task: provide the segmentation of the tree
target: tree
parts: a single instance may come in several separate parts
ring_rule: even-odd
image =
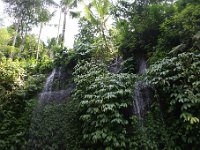
[[[11,35],[9,34],[7,29],[5,28],[1,28],[0,31],[0,45],[6,45],[10,42],[11,38]]]
[[[60,5],[60,7],[62,11],[64,14],[63,24],[62,35],[61,45],[62,49],[64,46],[65,38],[66,24],[67,19],[66,21],[67,14],[71,11],[69,10],[77,6],[77,2],[80,0],[61,0]],[[59,21],[59,27],[60,25],[60,19]],[[58,39],[57,40],[58,42]]]
[[[109,9],[111,5],[109,1],[110,0],[93,0],[89,5],[85,5],[85,9],[86,15],[85,17],[95,26],[98,31],[98,33],[102,39],[103,39],[105,48],[110,52],[114,52],[112,42],[109,38],[108,32],[109,34],[109,32],[106,25],[109,18]],[[94,12],[93,10],[94,8]]]
[[[44,9],[41,13],[40,18],[39,16],[40,28],[38,38],[38,43],[37,41],[38,44],[36,54],[36,59],[37,61],[39,57],[40,45],[40,40],[42,31],[44,24],[45,24],[53,17],[54,13],[50,13],[47,9]]]
[[[166,20],[162,23],[160,29],[162,33],[161,34],[159,39],[158,44],[157,50],[162,51],[168,52],[172,50],[172,48],[177,46],[181,44],[182,43],[190,45],[192,43],[191,41],[193,36],[200,30],[200,25],[199,27],[200,22],[199,15],[200,17],[200,13],[198,10],[200,9],[200,5],[197,5],[188,3],[186,7],[182,10],[180,12],[176,12],[174,16],[173,17]]]
[[[0,53],[0,57],[3,56],[9,57],[8,56],[10,52],[11,54],[14,50],[12,46],[9,46],[9,42],[10,43],[12,39],[12,35],[9,31],[9,30],[5,28],[1,28],[0,31],[0,47],[1,51]]]
[[[15,28],[16,34],[13,39],[13,44],[11,45],[15,46],[16,38],[18,34],[19,34],[22,39],[22,42],[20,48],[22,52],[23,50],[23,45],[25,42],[25,38],[28,31],[31,30],[32,25],[36,25],[41,21],[41,15],[43,15],[46,10],[47,13],[45,6],[48,5],[54,4],[55,3],[51,0],[26,0],[28,1],[20,0],[3,0],[4,2],[8,4],[7,11],[11,17],[13,17],[15,20]],[[11,56],[12,58],[12,53]]]
[[[123,60],[129,59],[133,59],[135,62],[134,69],[134,73],[138,72],[139,68],[139,64],[141,59],[147,60],[148,55],[155,51],[155,47],[160,34],[160,26],[165,19],[169,18],[173,15],[174,9],[174,7],[170,3],[159,1],[142,1],[138,0],[134,2],[130,2],[120,1],[115,5],[114,10],[113,12],[116,18],[116,25],[119,32],[117,37],[120,44],[119,49],[123,55]]]

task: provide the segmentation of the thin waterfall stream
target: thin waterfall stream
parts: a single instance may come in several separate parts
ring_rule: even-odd
[[[121,65],[122,61],[123,61],[122,57],[117,57],[114,59],[113,60],[109,66],[108,65],[108,70],[112,73],[116,73],[116,74],[120,72],[122,68]]]
[[[146,109],[150,107],[150,103],[151,99],[150,96],[150,92],[147,86],[146,85],[145,81],[141,80],[135,82],[134,94],[133,101],[133,113],[138,116],[140,117],[138,118],[142,118],[142,115]],[[138,61],[138,70],[137,74],[139,75],[143,75],[145,72],[147,68],[147,63],[144,56],[142,55]]]
[[[74,86],[73,84],[69,84],[67,88],[65,90],[62,86],[61,88],[61,80],[62,75],[61,70],[63,68],[59,67],[61,68],[54,68],[52,72],[48,77],[44,86],[42,93],[40,93],[39,98],[39,103],[42,104],[47,104],[51,102],[55,102],[59,103],[66,100],[70,95],[71,91],[73,90]],[[57,89],[54,89],[54,87],[57,87]]]
[[[47,78],[42,91],[39,95],[38,98],[38,103],[36,106],[35,110],[33,111],[32,118],[30,126],[29,134],[29,138],[26,149],[40,149],[42,145],[46,145],[51,146],[49,147],[54,148],[54,139],[60,139],[60,143],[64,143],[64,141],[62,141],[62,137],[64,133],[61,132],[65,129],[64,123],[66,115],[66,113],[65,106],[71,93],[75,86],[70,80],[70,73],[66,73],[67,71],[62,69],[61,67],[57,68],[54,68]],[[57,145],[56,149],[63,149],[63,145]]]
[[[142,118],[142,116],[146,109],[148,109],[150,106],[151,99],[149,87],[147,87],[146,82],[143,80],[139,80],[135,82],[135,85],[133,93],[133,114],[137,115],[140,118]],[[138,59],[137,61],[138,65],[137,74],[140,76],[142,76],[145,72],[147,68],[147,64],[146,59],[144,54],[139,53],[138,55]],[[112,60],[111,64],[108,66],[108,70],[112,73],[120,73],[122,66],[121,65],[123,60],[122,57],[116,57],[116,58]]]
[[[48,77],[45,83],[44,87],[43,92],[51,91],[52,89],[52,87],[55,75],[56,71],[55,67],[52,72]]]

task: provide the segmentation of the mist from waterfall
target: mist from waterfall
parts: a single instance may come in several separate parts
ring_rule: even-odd
[[[61,132],[65,130],[66,115],[67,111],[66,109],[66,105],[70,96],[72,90],[73,90],[75,86],[72,82],[71,84],[69,77],[70,75],[66,73],[67,71],[62,69],[61,67],[59,68],[54,68],[47,78],[42,92],[39,94],[38,99],[38,103],[33,112],[32,117],[29,134],[29,138],[26,149],[40,149],[44,146],[43,145],[48,147],[49,148],[62,149],[66,146],[62,144],[60,145],[55,145],[58,147],[53,147],[55,146],[54,139],[60,139],[60,143],[65,143],[64,133]]]

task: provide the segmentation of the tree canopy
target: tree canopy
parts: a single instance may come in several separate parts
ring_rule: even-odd
[[[9,27],[0,27],[0,149],[5,150],[49,149],[58,150],[139,150],[143,149],[148,150],[184,150],[189,149],[198,150],[200,145],[200,80],[200,3],[196,0],[139,0],[131,1],[119,0],[115,1],[105,0],[95,0],[83,1],[71,0],[61,0],[59,5],[52,0],[2,0],[6,5],[7,12],[14,20]],[[57,37],[53,37],[45,43],[42,38],[42,30],[55,13],[51,8],[53,6],[63,18],[63,26],[60,17],[57,28]],[[79,28],[78,33],[75,37],[73,49],[64,46],[67,24],[67,16],[70,14],[77,17]],[[84,13],[76,12],[72,9],[77,7],[80,1]],[[40,25],[39,33],[31,33],[32,27]]]

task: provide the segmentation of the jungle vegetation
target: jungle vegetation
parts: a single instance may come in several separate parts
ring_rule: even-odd
[[[115,1],[107,0],[90,0],[86,1],[62,0],[57,4],[52,0],[3,0],[7,7],[7,12],[14,20],[11,26],[0,28],[0,150],[7,150],[41,150],[121,150],[198,150],[200,145],[200,25],[200,0],[194,0],[119,0]],[[75,87],[65,103],[58,104],[52,102],[43,109],[40,117],[41,127],[37,126],[37,132],[30,127],[33,120],[34,110],[38,107],[39,95],[43,88],[46,79],[53,69],[61,67],[71,75],[66,80],[74,83]],[[49,7],[59,8],[65,17],[61,34],[45,43],[41,40],[41,31],[38,35],[30,32],[34,26],[40,26],[42,31],[44,24],[49,22],[54,14]],[[135,98],[134,91],[138,81],[143,81],[150,92],[151,98],[149,106],[143,110],[140,116],[133,111]],[[68,13],[79,19],[79,32],[75,37],[73,49],[64,46],[66,22],[66,17]],[[122,59],[120,69],[117,73],[110,71],[109,67],[118,59]],[[139,74],[140,61],[143,57],[148,66],[143,74]],[[80,3],[84,6],[84,16],[79,12],[70,11]],[[30,142],[30,132],[35,134],[37,138]],[[0,17],[0,25],[4,18]]]

